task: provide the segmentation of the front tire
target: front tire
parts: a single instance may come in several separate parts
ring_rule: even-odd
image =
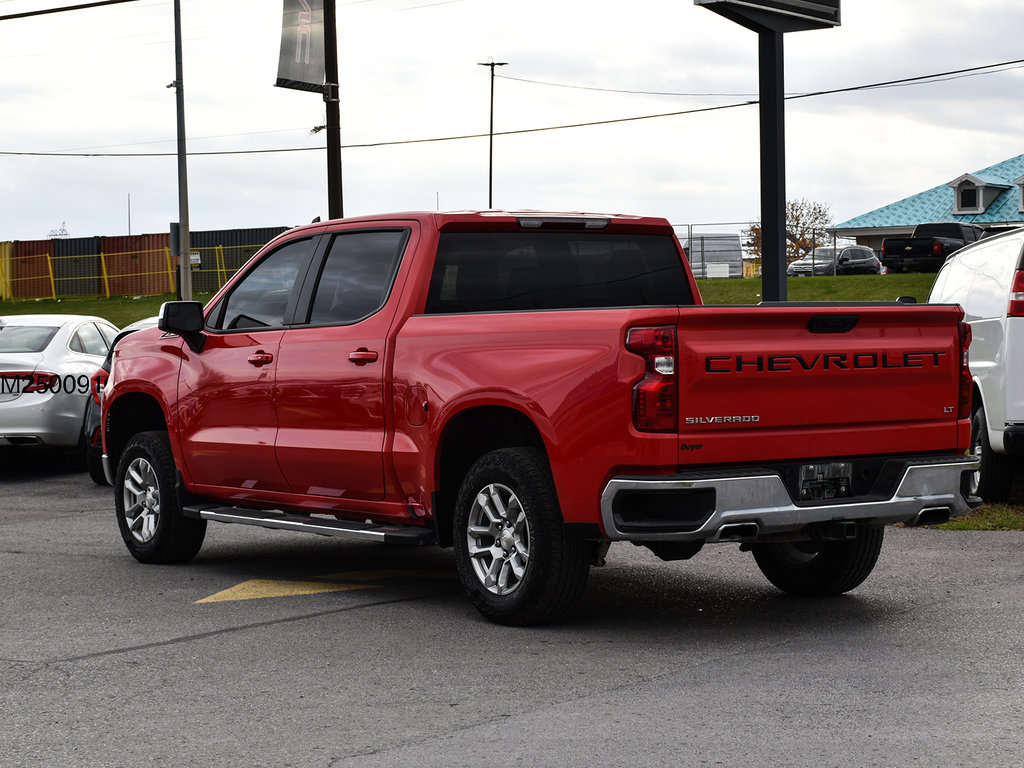
[[[884,530],[881,526],[859,526],[856,538],[848,541],[830,542],[798,542],[755,545],[752,550],[757,565],[768,580],[779,589],[790,594],[802,596],[830,596],[845,593],[860,585],[872,571],[877,561],[882,545]]]
[[[971,437],[972,453],[980,459],[980,468],[973,476],[971,482],[971,492],[989,502],[1005,501],[1010,494],[1014,468],[1009,456],[996,453],[991,447],[988,436],[987,423],[984,407],[979,404],[974,411],[971,424]]]
[[[119,528],[126,547],[139,562],[164,564],[186,562],[197,554],[205,538],[206,521],[187,518],[182,515],[175,488],[175,467],[167,433],[160,431],[142,432],[131,438],[121,456],[115,481],[115,503]]]
[[[459,575],[469,599],[485,618],[500,624],[524,626],[551,621],[570,607],[583,590],[589,570],[587,542],[566,533],[546,458],[541,451],[526,448],[492,450],[475,462],[465,477],[458,495],[454,517],[453,543]]]

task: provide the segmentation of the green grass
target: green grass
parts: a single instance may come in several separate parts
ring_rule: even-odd
[[[787,282],[788,299],[792,301],[891,301],[900,296],[914,296],[921,302],[926,302],[935,274],[894,274],[826,277],[790,278]],[[96,315],[107,319],[119,327],[157,314],[162,303],[174,299],[173,295],[135,298],[127,297],[25,301],[16,303],[0,302],[0,314],[55,313]],[[969,516],[956,519],[938,528],[952,530],[1024,530],[1024,464],[1017,476],[1015,492],[1008,504],[982,505]],[[761,280],[749,279],[714,279],[697,281],[705,304],[755,304],[761,301]]]
[[[913,296],[921,303],[926,302],[935,277],[934,273],[884,275],[854,275],[829,277],[823,276],[787,279],[787,298],[791,301],[845,301],[849,302],[872,301],[893,301],[902,296]],[[696,281],[705,304],[755,304],[761,301],[761,279],[740,279],[709,279]]]
[[[1012,530],[1019,531],[1024,530],[1024,499],[1018,499],[1016,505],[1011,498],[1011,503],[1003,504],[986,504],[973,511],[970,515],[954,519],[943,525],[934,527],[944,530],[980,530],[1003,531]]]
[[[14,303],[8,302],[0,302],[0,315],[27,314],[71,314],[99,316],[106,319],[120,328],[138,320],[157,315],[162,302],[175,299],[172,294],[162,296],[97,298],[46,300],[25,300]]]

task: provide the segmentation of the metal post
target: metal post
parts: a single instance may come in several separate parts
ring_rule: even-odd
[[[785,145],[783,33],[774,31],[760,31],[759,38],[761,189],[762,253],[762,301],[785,301],[787,297],[786,271],[785,204]]]
[[[176,90],[178,185],[179,208],[179,248],[177,252],[179,258],[180,296],[182,300],[192,301],[192,290],[190,256],[190,242],[186,142],[184,108],[184,99],[180,0],[174,0],[175,46],[175,81],[171,84]]]
[[[477,64],[481,66],[486,66],[490,68],[490,116],[489,139],[489,163],[488,186],[488,209],[493,209],[493,148],[494,126],[494,91],[495,67],[500,66],[505,66],[509,62],[495,62],[491,59],[489,62]]]
[[[340,133],[340,106],[336,9],[336,0],[324,0],[324,30],[325,74],[324,99],[326,106],[328,207],[329,218],[335,219],[344,217],[343,204],[341,142]]]

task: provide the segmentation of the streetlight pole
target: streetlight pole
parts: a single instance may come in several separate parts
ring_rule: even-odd
[[[324,7],[325,79],[324,96],[326,107],[327,159],[328,195],[328,214],[331,220],[344,217],[343,200],[341,143],[340,128],[340,110],[336,5],[335,0],[325,0]]]
[[[494,91],[495,67],[500,66],[505,66],[509,62],[496,62],[492,59],[486,62],[477,65],[490,67],[490,117],[489,140],[489,163],[488,186],[488,209],[493,209],[493,147],[494,125]]]
[[[180,0],[174,0],[175,46],[175,81],[171,85],[176,88],[177,136],[179,219],[179,284],[181,299],[185,301],[192,301],[191,249],[190,242],[186,139],[184,109],[184,97]]]

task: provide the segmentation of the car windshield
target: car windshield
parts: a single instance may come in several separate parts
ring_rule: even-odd
[[[816,248],[811,255],[804,257],[809,261],[813,259],[815,262],[830,261],[836,259],[836,249],[830,248]]]
[[[50,326],[6,326],[0,325],[0,353],[35,353],[42,352],[56,334],[59,328]]]

